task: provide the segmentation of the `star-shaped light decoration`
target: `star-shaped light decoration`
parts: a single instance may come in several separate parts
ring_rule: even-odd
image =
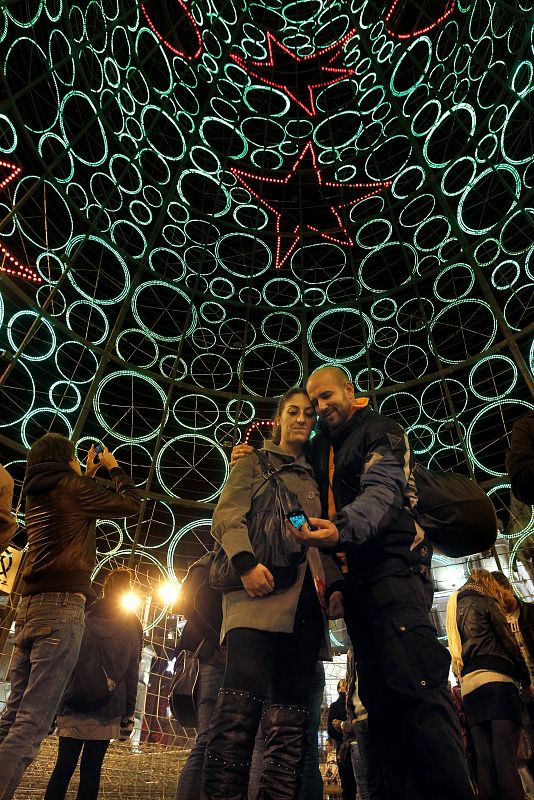
[[[399,0],[395,0],[385,18],[385,26],[388,33],[400,39],[411,38],[427,33],[453,13],[455,6],[455,0],[426,0],[425,4],[418,0],[410,0],[399,3]]]
[[[356,32],[353,28],[337,42],[309,56],[299,57],[276,39],[272,33],[266,32],[268,58],[264,60],[249,60],[236,53],[230,53],[230,58],[245,70],[255,79],[262,83],[276,88],[285,93],[311,117],[315,116],[317,112],[314,99],[315,92],[353,75],[354,70],[339,64],[343,49]]]
[[[25,278],[38,283],[42,282],[42,278],[30,268],[19,262],[3,245],[0,240],[0,272],[4,272],[13,276]],[[20,167],[4,160],[0,160],[0,191],[6,187],[11,182],[22,172]]]
[[[342,246],[352,246],[353,242],[340,216],[340,210],[381,191],[391,185],[391,181],[364,183],[325,181],[317,165],[315,152],[312,143],[308,142],[301,151],[292,167],[285,177],[273,177],[255,174],[234,167],[230,170],[237,178],[275,218],[276,244],[275,267],[280,270],[299,243],[303,230],[317,233],[321,238]]]
[[[199,29],[190,11],[181,0],[144,0],[140,6],[150,28],[162,44],[175,54],[189,61],[197,59],[202,50],[202,41]]]

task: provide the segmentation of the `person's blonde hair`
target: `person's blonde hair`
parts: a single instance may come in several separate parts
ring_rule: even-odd
[[[506,604],[507,594],[505,589],[495,578],[492,573],[487,570],[481,569],[476,569],[471,572],[468,583],[476,586],[484,594],[494,598],[503,610]]]

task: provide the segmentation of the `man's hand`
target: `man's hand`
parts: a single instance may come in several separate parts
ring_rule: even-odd
[[[117,461],[114,455],[106,447],[103,451],[99,456],[100,463],[106,467],[110,471],[114,468],[119,466]]]
[[[329,619],[333,620],[342,618],[344,614],[344,609],[343,596],[341,591],[334,591],[329,598],[328,604],[327,615]]]
[[[95,447],[93,443],[88,452],[85,465],[85,475],[88,477],[93,477],[102,464],[95,461],[96,456],[95,453]]]
[[[329,520],[311,517],[310,522],[317,530],[310,531],[306,522],[299,531],[289,524],[291,534],[300,542],[313,547],[324,547],[326,548],[335,547],[339,544],[340,536],[339,532],[336,526]]]
[[[238,460],[254,452],[254,448],[250,445],[246,444],[239,444],[234,446],[231,453],[230,462],[230,467],[232,467],[236,464]]]
[[[265,596],[273,592],[274,588],[274,578],[270,571],[262,564],[257,564],[254,568],[241,575],[241,580],[248,596],[252,598]]]

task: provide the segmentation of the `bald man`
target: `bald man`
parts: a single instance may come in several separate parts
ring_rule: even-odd
[[[458,722],[451,701],[448,683],[450,656],[438,640],[429,618],[433,591],[429,573],[432,549],[412,510],[416,490],[411,475],[412,457],[406,433],[397,422],[372,410],[366,397],[355,397],[354,387],[340,367],[323,367],[312,374],[305,386],[319,417],[319,432],[312,441],[312,461],[321,496],[324,519],[311,519],[318,530],[294,532],[310,545],[332,547],[345,553],[348,569],[344,594],[345,618],[357,662],[360,697],[369,714],[369,733],[382,770],[384,796],[377,788],[374,795],[399,800],[405,797],[407,784],[415,785],[421,797],[439,800],[473,800]]]

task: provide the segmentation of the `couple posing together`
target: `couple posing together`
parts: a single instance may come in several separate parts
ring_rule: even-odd
[[[407,437],[400,424],[370,409],[368,398],[355,398],[353,386],[339,367],[322,367],[311,375],[305,389],[292,389],[280,399],[271,441],[265,441],[263,452],[289,491],[295,494],[313,528],[292,529],[292,536],[306,547],[306,557],[298,566],[295,582],[281,590],[267,565],[257,561],[248,533],[247,516],[257,490],[265,484],[265,471],[249,445],[234,448],[234,465],[214,512],[212,532],[242,582],[242,590],[223,592],[221,639],[227,647],[226,672],[214,711],[205,754],[202,793],[203,800],[241,800],[246,797],[251,755],[260,721],[266,741],[258,800],[291,800],[298,795],[303,756],[308,699],[318,659],[328,658],[328,617],[344,616],[357,662],[360,697],[369,714],[370,747],[381,770],[376,785],[369,787],[370,797],[403,800],[406,796],[447,800],[473,800],[458,723],[448,689],[449,653],[438,641],[429,617],[433,590],[428,574],[433,550],[412,510],[415,497],[411,476],[412,460]],[[332,552],[344,551],[348,571],[342,577]],[[319,417],[319,433],[308,441]],[[269,688],[269,702],[263,702]]]

